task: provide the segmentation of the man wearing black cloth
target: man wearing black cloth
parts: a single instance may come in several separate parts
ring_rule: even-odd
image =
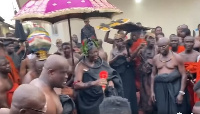
[[[96,35],[94,27],[93,27],[88,23],[90,22],[89,19],[85,19],[84,21],[85,25],[81,30],[81,43],[84,39],[93,38],[97,38]]]
[[[157,54],[153,59],[153,66],[151,78],[151,90],[152,96],[151,94],[152,100],[155,104],[156,102],[158,114],[177,114],[175,113],[189,114],[191,113],[189,109],[188,108],[187,101],[187,97],[185,93],[186,81],[187,78],[183,62],[180,55],[176,54],[169,50],[169,39],[167,38],[160,38],[158,42],[158,49],[160,50],[160,54]]]

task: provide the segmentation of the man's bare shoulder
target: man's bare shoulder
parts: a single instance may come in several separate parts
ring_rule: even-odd
[[[160,54],[156,54],[153,58],[153,60],[155,60],[159,59]]]
[[[0,108],[0,114],[10,114],[10,109],[6,108]]]
[[[79,70],[83,69],[85,65],[83,64],[83,60],[82,60],[78,62],[76,66],[76,69]]]
[[[185,51],[184,51],[180,53],[178,54],[180,55],[184,55],[185,53]]]
[[[176,53],[173,53],[173,57],[175,58],[175,61],[179,63],[183,62],[183,59],[181,55]]]
[[[21,83],[26,84],[27,84],[31,82],[30,80],[32,79],[31,76],[30,70],[24,77],[23,82]]]
[[[39,78],[37,78],[33,80],[29,83],[32,85],[39,87],[41,86],[41,80],[40,82]]]
[[[195,55],[199,56],[200,54],[198,51],[194,50],[192,51],[196,54]]]
[[[200,36],[196,36],[195,39],[196,40],[200,40]]]

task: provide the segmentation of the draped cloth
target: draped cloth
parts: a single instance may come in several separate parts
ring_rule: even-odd
[[[99,114],[99,106],[103,100],[104,98],[104,94],[101,86],[92,86],[92,87],[85,89],[78,90],[77,96],[77,100],[78,110],[79,114]],[[99,79],[99,73],[102,71],[107,71],[108,73],[108,81],[113,81],[114,85],[118,95],[121,96],[123,96],[123,93],[122,82],[120,78],[120,77],[117,72],[113,69],[105,62],[99,67],[96,67],[100,65],[100,62],[96,62],[98,63],[95,63],[94,68],[89,68],[89,70],[84,72],[82,80],[83,83],[86,83],[91,81],[95,81]]]
[[[126,57],[122,56],[120,57],[119,57],[111,64],[109,65],[118,72],[122,80],[124,93],[124,97],[127,98],[130,103],[131,108],[132,112],[132,114],[137,114],[138,112],[137,100],[136,96],[136,92],[135,75],[135,63],[134,65],[133,61],[129,62],[127,62]]]
[[[14,91],[16,90],[19,85],[16,83],[14,81],[11,74],[8,74],[9,78],[12,82],[13,83],[13,87],[7,92],[7,103],[9,107],[11,107],[12,99]]]
[[[181,86],[181,75],[178,70],[174,70],[172,73],[168,74],[162,74],[155,76],[155,84],[154,88],[156,100],[157,109],[158,113],[156,114],[178,114],[176,113],[181,112],[183,114],[190,114],[191,112],[190,108],[187,107],[189,107],[188,100],[187,92],[186,90],[186,95],[184,95],[183,101],[181,105],[178,105],[176,102],[176,98],[179,93]]]
[[[185,49],[185,47],[181,45],[180,46],[179,44],[178,49],[176,53],[180,53],[184,51]],[[170,49],[171,51],[171,46]]]
[[[15,83],[20,84],[20,80],[19,73],[15,66],[13,61],[10,57],[6,55],[7,56],[5,56],[9,63],[11,68],[11,73],[13,81],[13,83]]]
[[[184,63],[186,71],[190,72],[192,74],[196,74],[196,82],[200,81],[200,62],[187,62],[185,63]],[[192,81],[188,81],[188,86],[187,87],[191,97],[191,106],[194,106],[195,103],[199,101],[200,101],[200,100],[197,95],[198,94],[194,93],[193,88],[194,84],[192,83],[190,82]]]
[[[134,52],[137,48],[138,47],[139,47],[141,43],[146,42],[145,39],[139,38],[135,43],[134,41],[131,47],[131,52]],[[136,70],[135,73],[136,73],[135,80],[136,86],[139,91],[140,87],[140,74],[139,70]],[[141,63],[140,62],[140,58],[138,57],[136,57],[134,62],[135,62],[136,67],[134,68],[139,69],[139,67]]]

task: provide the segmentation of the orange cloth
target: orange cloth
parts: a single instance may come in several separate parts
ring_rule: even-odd
[[[177,54],[178,53],[180,53],[184,51],[185,49],[185,47],[180,45],[181,46],[178,46]],[[170,49],[171,51],[171,46]]]
[[[11,68],[12,80],[13,78],[14,83],[20,84],[20,80],[19,73],[15,66],[13,61],[10,57],[6,55],[7,56],[5,56],[9,63]]]
[[[139,47],[141,43],[146,42],[145,39],[139,38],[137,41],[132,44],[131,51],[134,52],[137,48],[138,47]],[[139,70],[135,70],[136,72],[136,79],[135,77],[136,83],[135,81],[136,85],[136,87],[139,91],[140,87],[140,75]],[[138,68],[140,64],[140,58],[138,57],[135,58],[136,69],[138,69]],[[134,69],[135,69],[135,68],[134,67]]]
[[[132,44],[131,50],[132,52],[136,50],[139,45],[144,42],[146,42],[145,39],[139,38],[137,41]]]
[[[11,74],[8,74],[9,77],[13,83],[13,85],[12,89],[10,89],[7,93],[7,101],[9,108],[11,106],[13,94],[15,90],[16,90],[19,85],[16,83],[14,81]]]
[[[186,71],[189,71],[191,73],[196,73],[196,81],[197,83],[200,79],[200,62],[188,62],[184,63]],[[191,100],[192,105],[191,103],[192,107],[196,102],[200,101],[200,100],[197,95],[198,94],[194,93],[193,89],[193,85],[189,80],[188,82],[188,86],[187,87],[190,94],[190,96],[193,100],[193,103]]]

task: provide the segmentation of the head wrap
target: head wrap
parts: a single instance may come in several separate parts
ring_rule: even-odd
[[[94,48],[98,48],[98,44],[97,39],[93,39],[89,38],[90,39],[84,40],[82,43],[82,45],[81,49],[84,55],[87,56],[89,51],[90,50]]]

